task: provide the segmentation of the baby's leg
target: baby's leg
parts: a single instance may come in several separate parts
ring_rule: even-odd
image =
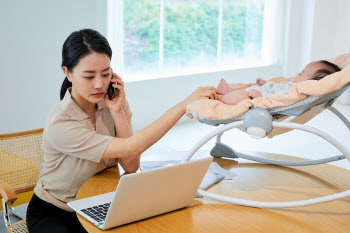
[[[250,83],[234,88],[233,88],[223,79],[221,79],[220,84],[219,82],[218,88],[223,94],[224,95],[229,94],[229,93],[234,91],[246,89],[252,86],[259,86],[258,84],[254,83]]]
[[[229,84],[223,79],[221,79],[220,84],[219,82],[218,88],[223,94],[224,95],[225,95],[231,92],[232,91],[234,90],[229,86]]]
[[[243,90],[237,90],[239,91],[234,91],[226,95],[220,95],[218,96],[218,100],[219,100],[226,104],[231,105],[235,105],[242,101],[242,100],[249,99],[251,99],[250,98],[247,91]]]

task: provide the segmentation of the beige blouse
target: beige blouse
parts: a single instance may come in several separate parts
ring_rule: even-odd
[[[43,139],[44,161],[42,164],[42,169],[39,176],[39,180],[34,190],[35,194],[44,201],[51,203],[60,208],[70,211],[73,210],[65,204],[68,202],[75,200],[76,194],[85,181],[97,173],[107,168],[117,164],[117,159],[104,159],[102,156],[109,142],[116,136],[116,132],[113,119],[104,101],[98,104],[98,109],[95,114],[96,124],[96,132],[87,114],[72,100],[69,88],[63,99],[48,117],[44,128]],[[129,125],[131,129],[131,111],[126,100],[123,107]]]

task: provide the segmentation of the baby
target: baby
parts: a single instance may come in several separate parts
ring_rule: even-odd
[[[261,78],[257,78],[256,83],[247,84],[237,88],[233,88],[229,86],[227,82],[222,78],[217,88],[224,94],[218,96],[218,100],[219,100],[226,104],[232,105],[236,105],[241,101],[245,99],[254,99],[260,97],[264,97],[272,95],[280,95],[287,94],[291,86],[296,83],[305,81],[310,80],[319,80],[330,74],[337,72],[341,70],[338,66],[325,60],[310,62],[303,70],[303,71],[295,76],[292,81],[286,82],[276,83],[272,81],[267,82]]]

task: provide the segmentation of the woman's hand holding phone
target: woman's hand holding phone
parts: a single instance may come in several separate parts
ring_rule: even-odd
[[[111,73],[112,75],[110,83],[111,82],[104,99],[107,106],[111,112],[113,112],[117,113],[121,111],[122,111],[123,106],[125,98],[124,83],[120,77],[115,73],[113,73],[113,69],[111,69]]]

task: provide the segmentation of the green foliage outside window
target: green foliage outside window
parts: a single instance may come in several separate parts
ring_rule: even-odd
[[[173,60],[182,63],[186,62],[191,58],[195,58],[201,55],[216,58],[218,41],[218,29],[219,7],[218,1],[206,1],[165,1],[164,24],[164,64]],[[159,52],[159,27],[160,6],[159,1],[151,0],[139,0],[135,1],[124,1],[124,57],[126,66],[138,63],[138,67],[142,69],[139,64],[145,64],[154,68],[158,66]],[[259,52],[261,49],[263,18],[264,4],[256,5],[250,5],[245,1],[224,1],[223,10],[222,41],[222,54],[234,53],[237,57],[244,55],[246,44],[252,45]]]
[[[156,61],[156,65],[158,63],[159,47],[159,21],[160,9],[158,1],[150,0],[138,0],[136,1],[124,1],[124,52],[125,64],[145,61],[147,63],[150,61]]]

